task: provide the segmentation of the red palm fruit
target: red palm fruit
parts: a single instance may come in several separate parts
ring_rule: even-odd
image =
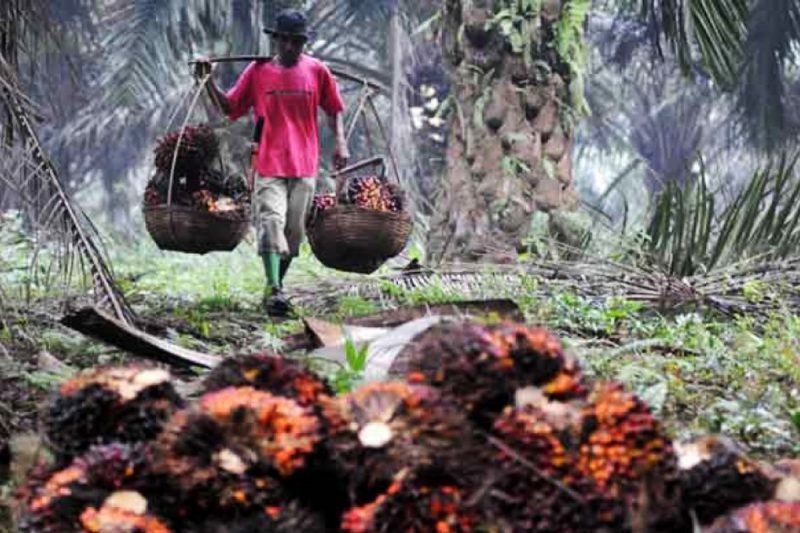
[[[249,386],[258,390],[293,399],[303,406],[308,407],[316,406],[321,397],[334,394],[329,384],[299,361],[285,358],[279,355],[257,354],[226,359],[210,372],[203,381],[203,393],[220,390],[229,387],[238,387]]]
[[[157,435],[166,421],[184,403],[170,382],[170,374],[163,369],[140,366],[95,369],[81,374],[63,383],[56,396],[49,404],[44,415],[44,425],[47,442],[62,464],[94,445],[115,442],[133,443],[150,440]]]
[[[355,505],[372,501],[390,485],[399,472],[407,470],[423,483],[431,478],[448,479],[454,472],[464,475],[475,460],[476,445],[463,416],[456,407],[444,401],[435,390],[424,387],[414,387],[404,382],[380,382],[368,384],[344,396],[328,400],[322,411],[329,426],[328,446],[332,460],[349,478],[349,491]]]
[[[771,499],[778,481],[771,479],[759,465],[749,459],[728,439],[713,436],[701,438],[687,443],[679,443],[675,445],[680,467],[679,478],[686,506],[692,508],[700,523],[706,525],[732,510],[754,502]]]
[[[733,512],[729,515],[718,520],[706,532],[712,533],[800,533],[800,502],[769,501],[767,502],[755,503]]]
[[[582,474],[591,479],[605,496],[622,499],[634,531],[660,532],[683,531],[690,527],[691,521],[688,510],[684,507],[678,475],[676,456],[670,439],[644,402],[617,383],[606,382],[596,384],[587,404],[582,410],[581,430],[577,443],[578,456],[577,467]]]
[[[403,210],[404,198],[401,190],[395,185],[387,183],[375,175],[368,175],[351,178],[343,191],[341,202],[364,208],[379,211],[390,211],[397,212]]]
[[[560,399],[579,398],[585,396],[585,389],[577,363],[565,353],[558,338],[545,329],[509,323],[496,326],[490,326],[469,322],[434,326],[420,335],[403,351],[390,369],[392,375],[406,375],[410,381],[430,384],[440,388],[464,406],[471,418],[483,427],[490,427],[497,413],[513,403],[516,390],[530,386],[538,386],[549,398]]]
[[[390,485],[372,501],[364,505],[351,508],[343,515],[341,529],[344,533],[374,533],[388,531],[400,531],[412,533],[464,533],[474,531],[480,520],[475,510],[467,506],[468,495],[456,485],[443,484],[427,485],[416,480],[407,478],[407,471],[403,471],[398,474]]]
[[[575,451],[568,446],[573,442],[581,412],[573,406],[557,402],[559,406],[546,404],[543,408],[527,405],[514,409],[508,408],[494,425],[496,440],[490,443],[496,450],[497,480],[494,488],[508,497],[491,499],[487,502],[493,516],[512,525],[513,531],[553,531],[566,532],[601,531],[624,531],[626,515],[623,502],[602,493],[593,481],[577,469]]]
[[[158,518],[145,512],[118,507],[107,503],[99,509],[88,507],[81,513],[80,520],[83,527],[81,531],[89,533],[172,533],[165,523]],[[135,497],[128,495],[123,495],[131,499]]]
[[[319,403],[321,399],[331,396],[333,392],[327,383],[300,362],[275,355],[259,354],[225,360],[208,375],[204,382],[204,391],[209,392],[231,386],[250,386],[256,389],[293,399],[300,405],[309,409],[315,414],[319,414],[320,408]],[[336,524],[346,503],[344,483],[339,472],[335,470],[320,450],[308,457],[303,469],[284,483],[287,490],[296,494],[300,502],[321,512],[329,523]]]
[[[165,428],[155,445],[154,471],[175,489],[166,496],[177,498],[172,508],[180,518],[213,511],[237,514],[279,504],[286,500],[283,480],[303,468],[320,440],[319,423],[316,416],[293,400],[280,397],[248,387],[230,388],[204,394],[192,408],[177,413]]]
[[[111,495],[120,491],[147,491],[150,456],[145,445],[112,444],[92,448],[83,455],[73,460],[67,467],[39,476],[33,476],[22,491],[20,532],[47,533],[81,531],[80,512],[89,507],[99,508]]]
[[[148,186],[145,191],[144,196],[144,204],[147,206],[161,205],[159,204],[165,203],[166,199],[161,196],[156,188],[152,186]]]
[[[651,413],[648,406],[632,393],[626,392],[619,383],[600,383],[595,386],[588,405],[584,406],[577,467],[582,474],[594,480],[601,491],[612,496],[619,497],[639,492],[643,479],[654,475],[671,479],[677,475],[677,463],[671,441],[664,433],[659,422]]]

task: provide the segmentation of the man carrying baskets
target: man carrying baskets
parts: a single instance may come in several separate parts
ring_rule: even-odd
[[[212,101],[233,121],[253,109],[256,120],[264,123],[254,164],[258,176],[253,191],[254,224],[258,235],[258,250],[265,267],[267,282],[264,304],[270,314],[281,315],[289,312],[289,304],[282,290],[282,281],[305,235],[305,220],[313,198],[319,163],[317,108],[322,108],[335,135],[333,161],[334,169],[344,168],[349,157],[343,122],[344,104],[335,80],[330,71],[322,62],[303,53],[304,47],[309,38],[306,17],[298,10],[286,9],[277,15],[275,27],[263,30],[271,35],[277,54],[271,61],[257,61],[249,64],[229,91],[223,93],[211,78],[206,85]],[[206,57],[196,61],[195,77],[204,79],[212,72],[212,64]]]

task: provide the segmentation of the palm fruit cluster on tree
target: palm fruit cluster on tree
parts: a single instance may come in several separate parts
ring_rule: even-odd
[[[718,532],[796,531],[800,512],[800,467],[791,461],[770,465],[754,462],[721,440],[709,439],[685,443],[673,442],[642,400],[616,383],[588,381],[555,335],[545,329],[516,324],[489,325],[466,322],[438,325],[419,335],[401,351],[389,381],[368,383],[336,396],[326,381],[297,362],[272,353],[229,358],[203,378],[198,398],[187,402],[178,397],[165,370],[139,367],[97,369],[75,377],[60,388],[47,410],[47,439],[55,458],[37,467],[17,495],[20,532],[67,533],[132,531],[150,533],[284,532],[355,533],[402,532],[694,532],[699,525]]]
[[[243,214],[243,207],[249,200],[247,186],[243,177],[236,175],[227,176],[215,166],[219,159],[220,150],[218,137],[207,124],[186,126],[181,136],[181,129],[168,134],[159,140],[154,151],[155,174],[148,182],[144,195],[144,205],[155,206],[167,203],[168,199],[174,204],[193,207],[206,212],[221,213],[234,216]],[[170,178],[172,174],[172,196],[169,198]]]
[[[312,206],[312,217],[337,205],[352,205],[362,208],[382,212],[403,212],[405,207],[405,199],[403,191],[396,185],[388,182],[375,175],[366,175],[349,178],[338,197],[334,194],[330,193],[319,194],[315,196]]]

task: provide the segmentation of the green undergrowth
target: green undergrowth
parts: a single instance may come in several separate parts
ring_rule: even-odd
[[[505,288],[501,277],[494,277],[479,291],[489,297],[510,297],[520,306],[528,321],[554,329],[592,378],[620,380],[647,400],[677,437],[719,432],[738,440],[757,456],[773,457],[800,454],[800,317],[780,312],[766,320],[734,319],[689,310],[663,314],[637,303],[614,298],[589,300],[567,292],[542,296],[541,282],[532,276]],[[300,317],[313,316],[338,322],[380,311],[391,305],[434,304],[458,299],[452,288],[435,282],[420,289],[404,289],[388,283],[379,284],[384,301],[343,294],[322,314],[315,308],[299,306],[299,319],[274,321],[260,309],[265,277],[252,241],[243,243],[233,252],[199,256],[159,251],[148,239],[131,246],[111,245],[115,273],[123,291],[140,316],[162,327],[160,335],[177,344],[225,356],[281,348],[281,340],[304,329]],[[26,324],[25,328],[30,356],[43,349],[76,368],[124,360],[122,353],[56,325]],[[291,288],[311,291],[340,274],[321,266],[305,246],[286,280]],[[38,372],[34,364],[18,368],[18,382],[41,391],[60,377]],[[346,388],[358,371],[339,369],[337,387]],[[0,329],[0,345],[13,345],[9,330]]]
[[[594,378],[619,380],[646,399],[676,437],[688,437],[701,434],[722,433],[738,440],[757,456],[772,457],[800,454],[800,317],[789,314],[776,314],[764,323],[744,318],[734,319],[696,312],[659,313],[637,303],[615,298],[593,301],[568,293],[544,297],[518,290],[513,298],[523,311],[529,322],[544,325],[556,331],[570,351],[578,357],[588,374]],[[208,296],[199,296],[193,301],[184,299],[184,305],[170,313],[178,322],[202,323],[199,345],[211,345],[217,353],[243,353],[266,347],[280,347],[279,339],[302,330],[301,320],[273,322],[250,303],[237,310],[208,311]],[[382,310],[377,302],[354,296],[343,296],[334,310],[321,318],[338,321]],[[394,294],[403,304],[436,303],[449,300],[435,284],[429,288]],[[342,381],[341,372],[335,377]]]

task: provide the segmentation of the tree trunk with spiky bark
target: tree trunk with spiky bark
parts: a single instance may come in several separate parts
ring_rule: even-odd
[[[474,260],[487,257],[514,256],[528,234],[533,213],[538,210],[549,212],[574,206],[577,196],[572,183],[572,119],[576,114],[570,88],[583,46],[583,22],[588,11],[588,0],[445,0],[443,19],[443,52],[451,68],[453,104],[450,108],[450,133],[447,155],[448,167],[432,224],[428,249],[431,260],[454,259]]]

